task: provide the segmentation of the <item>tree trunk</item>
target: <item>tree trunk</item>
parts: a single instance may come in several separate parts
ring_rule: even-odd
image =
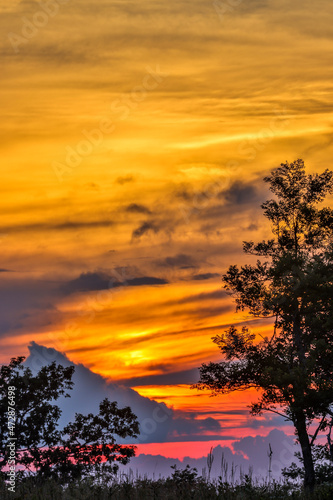
[[[298,407],[294,414],[294,424],[296,429],[302,452],[304,467],[304,488],[311,491],[314,489],[315,481],[315,475],[312,455],[312,451],[306,425],[306,418],[302,409],[303,405],[299,403],[302,401],[305,387],[304,388],[301,380],[298,387],[298,394],[296,398],[299,406]],[[300,314],[297,305],[297,307],[293,322],[293,339],[298,355],[299,365],[304,375],[304,380],[306,380],[306,364],[305,351],[302,339],[302,333],[300,325]]]
[[[315,483],[315,476],[313,460],[311,447],[307,430],[306,425],[306,421],[304,413],[300,411],[295,414],[295,422],[294,422],[297,432],[298,437],[301,447],[304,464],[304,470],[305,474],[304,479],[304,486],[306,489],[313,490]]]

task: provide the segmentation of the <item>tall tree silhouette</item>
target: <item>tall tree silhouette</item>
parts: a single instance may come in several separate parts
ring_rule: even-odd
[[[256,341],[255,335],[246,328],[239,330],[233,326],[223,334],[213,338],[225,358],[219,363],[203,364],[200,369],[200,381],[194,386],[200,389],[210,389],[215,394],[225,394],[233,391],[255,388],[259,391],[258,400],[250,406],[252,414],[258,415],[265,411],[271,411],[282,415],[293,423],[301,448],[304,466],[304,486],[313,489],[315,481],[312,447],[319,431],[327,427],[332,416],[331,406],[333,398],[333,210],[322,206],[325,197],[333,191],[333,172],[328,170],[320,174],[306,175],[303,159],[290,163],[285,163],[264,178],[276,198],[266,201],[262,206],[265,215],[271,223],[273,238],[256,244],[252,241],[242,243],[245,253],[259,257],[255,264],[241,266],[231,265],[223,278],[224,288],[231,291],[236,301],[236,309],[249,312],[252,317],[275,317],[274,327],[269,337]],[[309,424],[316,424],[314,435],[309,435]]]

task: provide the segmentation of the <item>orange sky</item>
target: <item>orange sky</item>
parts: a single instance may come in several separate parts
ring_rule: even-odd
[[[239,394],[220,400],[188,390],[201,363],[219,359],[219,353],[210,338],[232,323],[247,322],[247,315],[235,315],[233,301],[221,290],[221,275],[230,264],[246,262],[241,250],[242,240],[258,240],[271,234],[259,207],[269,194],[261,178],[282,161],[303,158],[310,173],[329,167],[332,154],[332,3],[303,1],[241,2],[221,15],[221,2],[188,1],[174,2],[104,0],[96,4],[87,0],[49,2],[49,12],[32,0],[0,1],[2,73],[1,83],[3,118],[1,122],[2,169],[0,225],[1,362],[7,362],[10,356],[26,355],[30,340],[64,351],[73,361],[82,363],[111,380],[129,385],[143,394],[185,411],[211,415],[223,406],[233,411],[246,408],[249,398]],[[228,417],[225,413],[219,415],[226,435],[232,427],[232,436],[252,431],[244,415]],[[270,332],[268,322],[248,322],[251,328],[261,334]]]

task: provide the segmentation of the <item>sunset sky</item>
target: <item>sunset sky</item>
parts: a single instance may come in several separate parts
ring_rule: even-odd
[[[262,178],[282,162],[303,158],[309,173],[332,168],[333,4],[329,0],[288,2],[283,0],[220,1],[186,0],[177,2],[113,0],[51,0],[40,3],[30,0],[0,1],[2,73],[1,128],[2,164],[0,243],[1,247],[0,276],[0,363],[8,363],[10,356],[27,355],[30,341],[56,349],[113,382],[133,389],[198,420],[211,417],[220,422],[220,431],[214,430],[214,440],[266,433],[284,422],[271,416],[254,419],[248,416],[247,406],[257,396],[252,392],[217,398],[188,389],[198,378],[197,368],[204,362],[219,360],[219,351],[210,338],[232,324],[246,324],[260,336],[270,332],[269,322],[251,320],[244,314],[236,314],[232,299],[222,289],[221,276],[228,266],[251,261],[242,254],[242,240],[258,240],[270,236],[270,229],[261,212],[260,204],[271,196]],[[209,431],[203,430],[202,439],[211,440]]]

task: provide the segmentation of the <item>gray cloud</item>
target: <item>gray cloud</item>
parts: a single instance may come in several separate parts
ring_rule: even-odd
[[[220,277],[222,276],[218,273],[201,273],[203,274],[199,274],[192,276],[192,279],[198,281],[204,280],[208,280],[214,278]]]
[[[264,450],[268,451],[270,445],[271,445],[273,453],[272,459],[276,462],[281,462],[274,464],[284,468],[288,463],[295,459],[293,456],[293,448],[296,452],[298,448],[294,445],[294,441],[287,437],[283,431],[275,429],[266,436],[247,436],[233,443],[233,447],[236,452],[243,452],[249,459],[249,463],[255,463],[257,468],[264,470],[267,470],[267,452],[265,457]],[[262,450],[262,453],[258,454],[258,449]]]
[[[133,175],[127,175],[125,176],[121,176],[116,178],[115,183],[122,185],[136,181]]]
[[[195,260],[192,256],[186,254],[180,253],[178,255],[165,257],[164,259],[156,260],[155,263],[158,267],[173,268],[188,269],[197,267],[197,264]]]
[[[117,271],[113,274],[111,273],[97,271],[93,272],[87,272],[81,273],[79,277],[69,281],[60,287],[65,294],[69,294],[79,292],[84,292],[102,290],[116,288],[124,286],[134,286],[157,285],[164,285],[169,282],[165,279],[149,276],[131,277],[127,279],[121,271]],[[122,274],[125,279],[121,280]]]
[[[138,441],[142,443],[190,440],[199,439],[208,440],[212,438],[211,434],[205,434],[211,432],[218,432],[221,428],[220,423],[211,417],[200,420],[189,414],[168,408],[164,403],[160,403],[142,396],[132,389],[108,382],[103,377],[92,372],[81,364],[76,365],[69,360],[66,355],[54,349],[50,349],[32,342],[28,347],[30,353],[24,364],[35,371],[43,366],[55,361],[63,366],[75,365],[75,373],[73,377],[74,385],[70,398],[60,397],[57,403],[62,411],[60,426],[64,425],[73,418],[76,412],[84,413],[97,412],[99,402],[106,397],[113,401],[117,401],[120,407],[125,406],[130,406],[140,422],[140,435]],[[213,439],[223,439],[219,434],[215,434]]]
[[[252,224],[248,224],[250,225],[245,228],[245,229],[249,231],[257,231],[258,229],[258,225],[254,223],[250,223]]]
[[[147,277],[141,277],[130,279],[127,281],[127,285],[130,286],[134,286],[155,285],[164,285],[170,283],[165,279],[160,278],[145,276]]]
[[[156,234],[160,232],[161,228],[156,222],[153,222],[145,221],[136,229],[132,231],[132,238],[139,238],[144,235],[150,232],[152,232]]]
[[[293,437],[277,429],[272,429],[267,436],[258,436],[246,438],[242,438],[233,442],[232,447],[219,445],[213,447],[212,452],[214,459],[211,472],[211,478],[219,478],[221,474],[225,474],[223,479],[232,483],[240,479],[241,474],[249,473],[255,478],[267,481],[268,475],[268,461],[267,454],[270,444],[273,452],[271,467],[271,477],[277,480],[281,479],[281,469],[290,465],[292,461],[299,463],[294,456],[294,452],[299,451],[299,445],[295,446],[295,442]],[[173,471],[170,466],[176,465],[178,469],[183,469],[188,465],[197,469],[199,473],[207,469],[207,456],[210,451],[210,447],[207,442],[206,454],[205,452],[202,457],[196,459],[185,456],[183,460],[175,458],[167,458],[161,455],[156,455],[140,454],[132,459],[129,465],[124,468],[124,470],[137,470],[142,476],[147,475],[151,477],[160,475],[165,477],[170,476]],[[227,464],[227,471],[221,470],[221,463]]]
[[[85,272],[81,273],[79,277],[69,281],[60,287],[65,294],[69,294],[77,292],[83,292],[101,290],[107,289],[113,287],[121,286],[121,282],[111,281],[111,277],[105,273],[99,272]]]
[[[1,282],[0,295],[0,333],[3,335],[10,332],[12,334],[23,326],[30,327],[38,329],[45,319],[47,314],[54,315],[57,313],[55,303],[59,295],[58,290],[59,282],[47,280],[38,280],[32,277],[17,279],[13,280],[5,275]]]
[[[125,210],[125,211],[130,213],[147,214],[151,214],[151,211],[145,206],[141,204],[133,203],[132,203],[126,207]]]
[[[94,221],[77,221],[55,222],[50,221],[31,224],[21,224],[9,226],[4,226],[0,227],[0,231],[4,231],[9,233],[26,232],[68,231],[75,230],[85,229],[104,228],[112,226],[113,222],[109,220],[98,220]]]
[[[253,184],[246,184],[240,181],[236,181],[226,190],[221,191],[218,196],[218,197],[223,199],[229,204],[238,206],[258,201],[259,194],[256,188]]]
[[[177,372],[164,373],[159,375],[151,375],[142,377],[138,377],[130,379],[131,380],[126,379],[122,381],[120,379],[119,384],[133,387],[137,386],[154,385],[193,384],[199,380],[199,371],[196,367],[195,369],[186,370]],[[161,365],[163,366],[159,367],[164,370],[169,367]]]

